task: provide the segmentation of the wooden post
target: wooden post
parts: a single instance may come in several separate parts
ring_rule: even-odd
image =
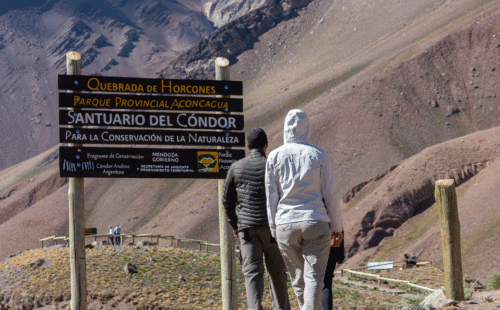
[[[435,186],[435,199],[438,205],[438,210],[440,221],[440,225],[443,254],[443,261],[446,297],[458,301],[464,301],[464,296],[461,255],[460,234],[460,227],[457,204],[457,198],[453,179],[437,180]]]
[[[236,266],[235,239],[222,203],[224,180],[218,179],[218,193],[219,215],[219,225],[221,252],[221,270],[222,300],[223,310],[230,310],[237,309],[237,295]],[[216,80],[230,80],[229,60],[218,56],[215,61],[215,70]]]
[[[69,206],[69,239],[70,259],[71,281],[71,301],[70,305],[72,310],[87,310],[86,300],[87,296],[86,283],[85,239],[84,228],[84,178],[69,178],[69,188],[68,192]],[[66,53],[66,59],[67,75],[81,75],[81,55],[74,51]],[[79,144],[70,144],[70,146],[82,146]]]

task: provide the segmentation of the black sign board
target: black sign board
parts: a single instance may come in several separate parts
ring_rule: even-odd
[[[118,109],[135,110],[175,111],[187,110],[215,112],[243,112],[243,99],[220,98],[210,97],[178,96],[133,95],[90,93],[59,93],[59,107],[64,108]]]
[[[244,127],[244,120],[243,115],[215,114],[191,113],[170,112],[166,113],[141,112],[131,111],[126,112],[120,111],[85,110],[59,110],[59,125],[86,126],[102,126],[125,127],[158,128],[186,129],[237,130],[242,130]]]
[[[97,233],[97,228],[84,228],[84,231],[85,235],[96,235]]]
[[[59,130],[61,143],[89,144],[119,144],[123,145],[127,144],[156,145],[201,145],[232,147],[238,147],[245,146],[245,139],[244,132],[228,132],[206,131],[188,131],[172,130],[150,129],[146,130],[136,129],[101,129],[79,128],[60,128]]]
[[[231,164],[245,156],[244,150],[173,149],[133,148],[115,148],[75,147],[59,147],[60,161],[59,165],[61,177],[76,177],[83,178],[87,177],[102,178],[191,178],[224,179]]]
[[[188,80],[166,79],[151,79],[141,78],[119,77],[87,76],[79,75],[58,75],[58,89],[62,90],[85,91],[110,92],[153,93],[164,94],[206,95],[243,95],[243,86],[241,81],[226,81],[204,80]]]

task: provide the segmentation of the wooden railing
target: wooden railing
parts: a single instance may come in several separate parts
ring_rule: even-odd
[[[383,281],[399,283],[422,290],[430,291],[433,292],[437,290],[435,289],[434,289],[418,285],[410,282],[411,281],[405,280],[393,279],[370,273],[366,273],[357,271],[350,269],[341,269],[343,270],[339,272],[343,275],[343,273],[347,272],[351,274],[358,275],[365,277],[373,278],[378,281],[379,285],[381,281]],[[355,268],[358,269],[360,268]]]
[[[220,245],[201,240],[190,239],[184,238],[177,238],[173,236],[164,236],[156,234],[120,234],[119,237],[121,240],[120,244],[124,244],[123,243],[125,239],[132,239],[132,243],[135,244],[135,238],[150,238],[152,243],[154,238],[158,246],[160,243],[160,239],[170,240],[169,246],[174,247],[179,247],[179,243],[194,244],[198,244],[200,253],[202,251],[202,247],[205,246],[205,252],[208,252],[209,247],[220,247]],[[43,249],[44,245],[44,242],[51,241],[55,241],[56,245],[59,241],[68,242],[68,237],[64,236],[51,236],[39,240]],[[100,238],[104,238],[107,240],[112,237],[116,237],[109,234],[97,234],[93,235],[88,235],[84,237],[91,238],[95,241]]]
[[[415,266],[431,265],[429,266],[432,267],[433,261],[431,260],[421,260],[413,259],[412,261],[416,262]],[[401,267],[405,266],[406,261],[397,261],[392,263],[395,266]],[[366,266],[362,266],[364,267],[350,268],[349,270],[357,271],[362,270],[366,270],[370,267]],[[337,271],[334,273],[339,274],[343,273],[341,272],[343,271]],[[384,266],[382,265],[377,265],[380,266]],[[344,269],[342,270],[346,270],[348,269]]]

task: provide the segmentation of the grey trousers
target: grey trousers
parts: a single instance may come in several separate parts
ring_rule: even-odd
[[[265,260],[265,267],[267,271],[273,308],[275,310],[290,310],[287,286],[286,268],[282,258],[276,241],[271,242],[271,235],[269,227],[260,227],[258,228],[250,228],[239,232],[240,246],[242,261],[242,269],[245,279],[245,284],[247,295],[247,305],[249,310],[261,310],[263,309],[261,304],[264,290],[264,258]]]
[[[278,225],[276,229],[276,234],[279,247],[291,278],[292,285],[297,298],[299,306],[301,310],[316,310],[321,309],[320,305],[324,279],[329,253],[331,237],[331,232],[329,222],[302,221],[300,222]]]

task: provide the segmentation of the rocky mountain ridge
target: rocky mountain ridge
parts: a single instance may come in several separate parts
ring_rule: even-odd
[[[268,31],[283,21],[297,16],[297,10],[307,5],[310,1],[304,1],[290,5],[289,3],[278,0],[269,0],[258,5],[258,7],[237,18],[224,24],[218,29],[185,52],[172,62],[165,68],[157,73],[157,76],[164,78],[168,77],[172,78],[189,79],[208,79],[213,77],[214,67],[213,60],[217,57],[223,57],[229,59],[231,63],[237,62],[237,57],[244,52],[253,48],[254,43],[258,41],[260,36]],[[239,16],[241,14],[236,14],[235,17]],[[217,3],[226,3],[222,1]],[[242,5],[245,6],[246,2]]]

